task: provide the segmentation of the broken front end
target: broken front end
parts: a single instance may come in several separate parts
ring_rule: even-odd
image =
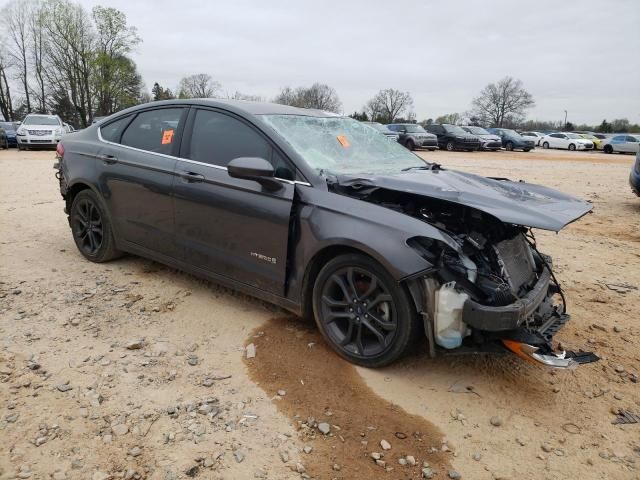
[[[448,233],[460,247],[455,249],[428,238],[414,237],[408,242],[434,265],[434,269],[411,281],[413,291],[419,290],[420,307],[431,354],[450,351],[463,352],[493,351],[506,349],[526,360],[552,367],[567,368],[598,359],[592,354],[556,351],[553,346],[553,337],[569,319],[562,289],[553,272],[551,258],[539,252],[532,231],[524,227],[506,224],[480,211],[435,201],[429,206],[422,205],[413,213]]]

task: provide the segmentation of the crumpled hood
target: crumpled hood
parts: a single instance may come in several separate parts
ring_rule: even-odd
[[[540,185],[504,180],[498,180],[457,171],[433,169],[435,170],[416,170],[404,173],[391,175],[362,175],[354,176],[348,175],[339,177],[338,181],[341,185],[360,184],[370,187],[376,187],[439,199],[468,206],[492,215],[505,223],[554,231],[558,231],[568,224],[592,210],[592,205],[580,199]]]

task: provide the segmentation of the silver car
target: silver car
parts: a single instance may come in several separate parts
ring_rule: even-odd
[[[33,148],[48,147],[55,149],[65,131],[64,124],[58,115],[29,114],[25,118],[16,133],[18,149],[21,150]]]
[[[461,128],[467,132],[476,136],[480,139],[481,143],[480,150],[486,150],[493,151],[500,150],[502,146],[502,140],[500,136],[491,133],[481,127],[475,126],[462,126]]]
[[[626,134],[617,134],[602,140],[601,145],[602,148],[605,153],[612,153],[616,152],[623,153],[636,153],[639,151],[640,141],[640,135],[636,134],[634,135]]]

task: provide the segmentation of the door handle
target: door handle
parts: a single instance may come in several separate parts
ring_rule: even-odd
[[[117,157],[113,155],[108,154],[98,155],[98,159],[102,160],[104,163],[109,165],[116,164],[118,161]]]
[[[193,172],[189,171],[185,171],[180,174],[181,177],[189,182],[202,182],[206,179],[203,175]]]

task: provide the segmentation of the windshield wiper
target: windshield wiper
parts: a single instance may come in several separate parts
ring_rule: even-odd
[[[434,163],[430,163],[432,164],[413,166],[404,168],[400,171],[419,170],[440,170],[441,168],[440,164]]]

